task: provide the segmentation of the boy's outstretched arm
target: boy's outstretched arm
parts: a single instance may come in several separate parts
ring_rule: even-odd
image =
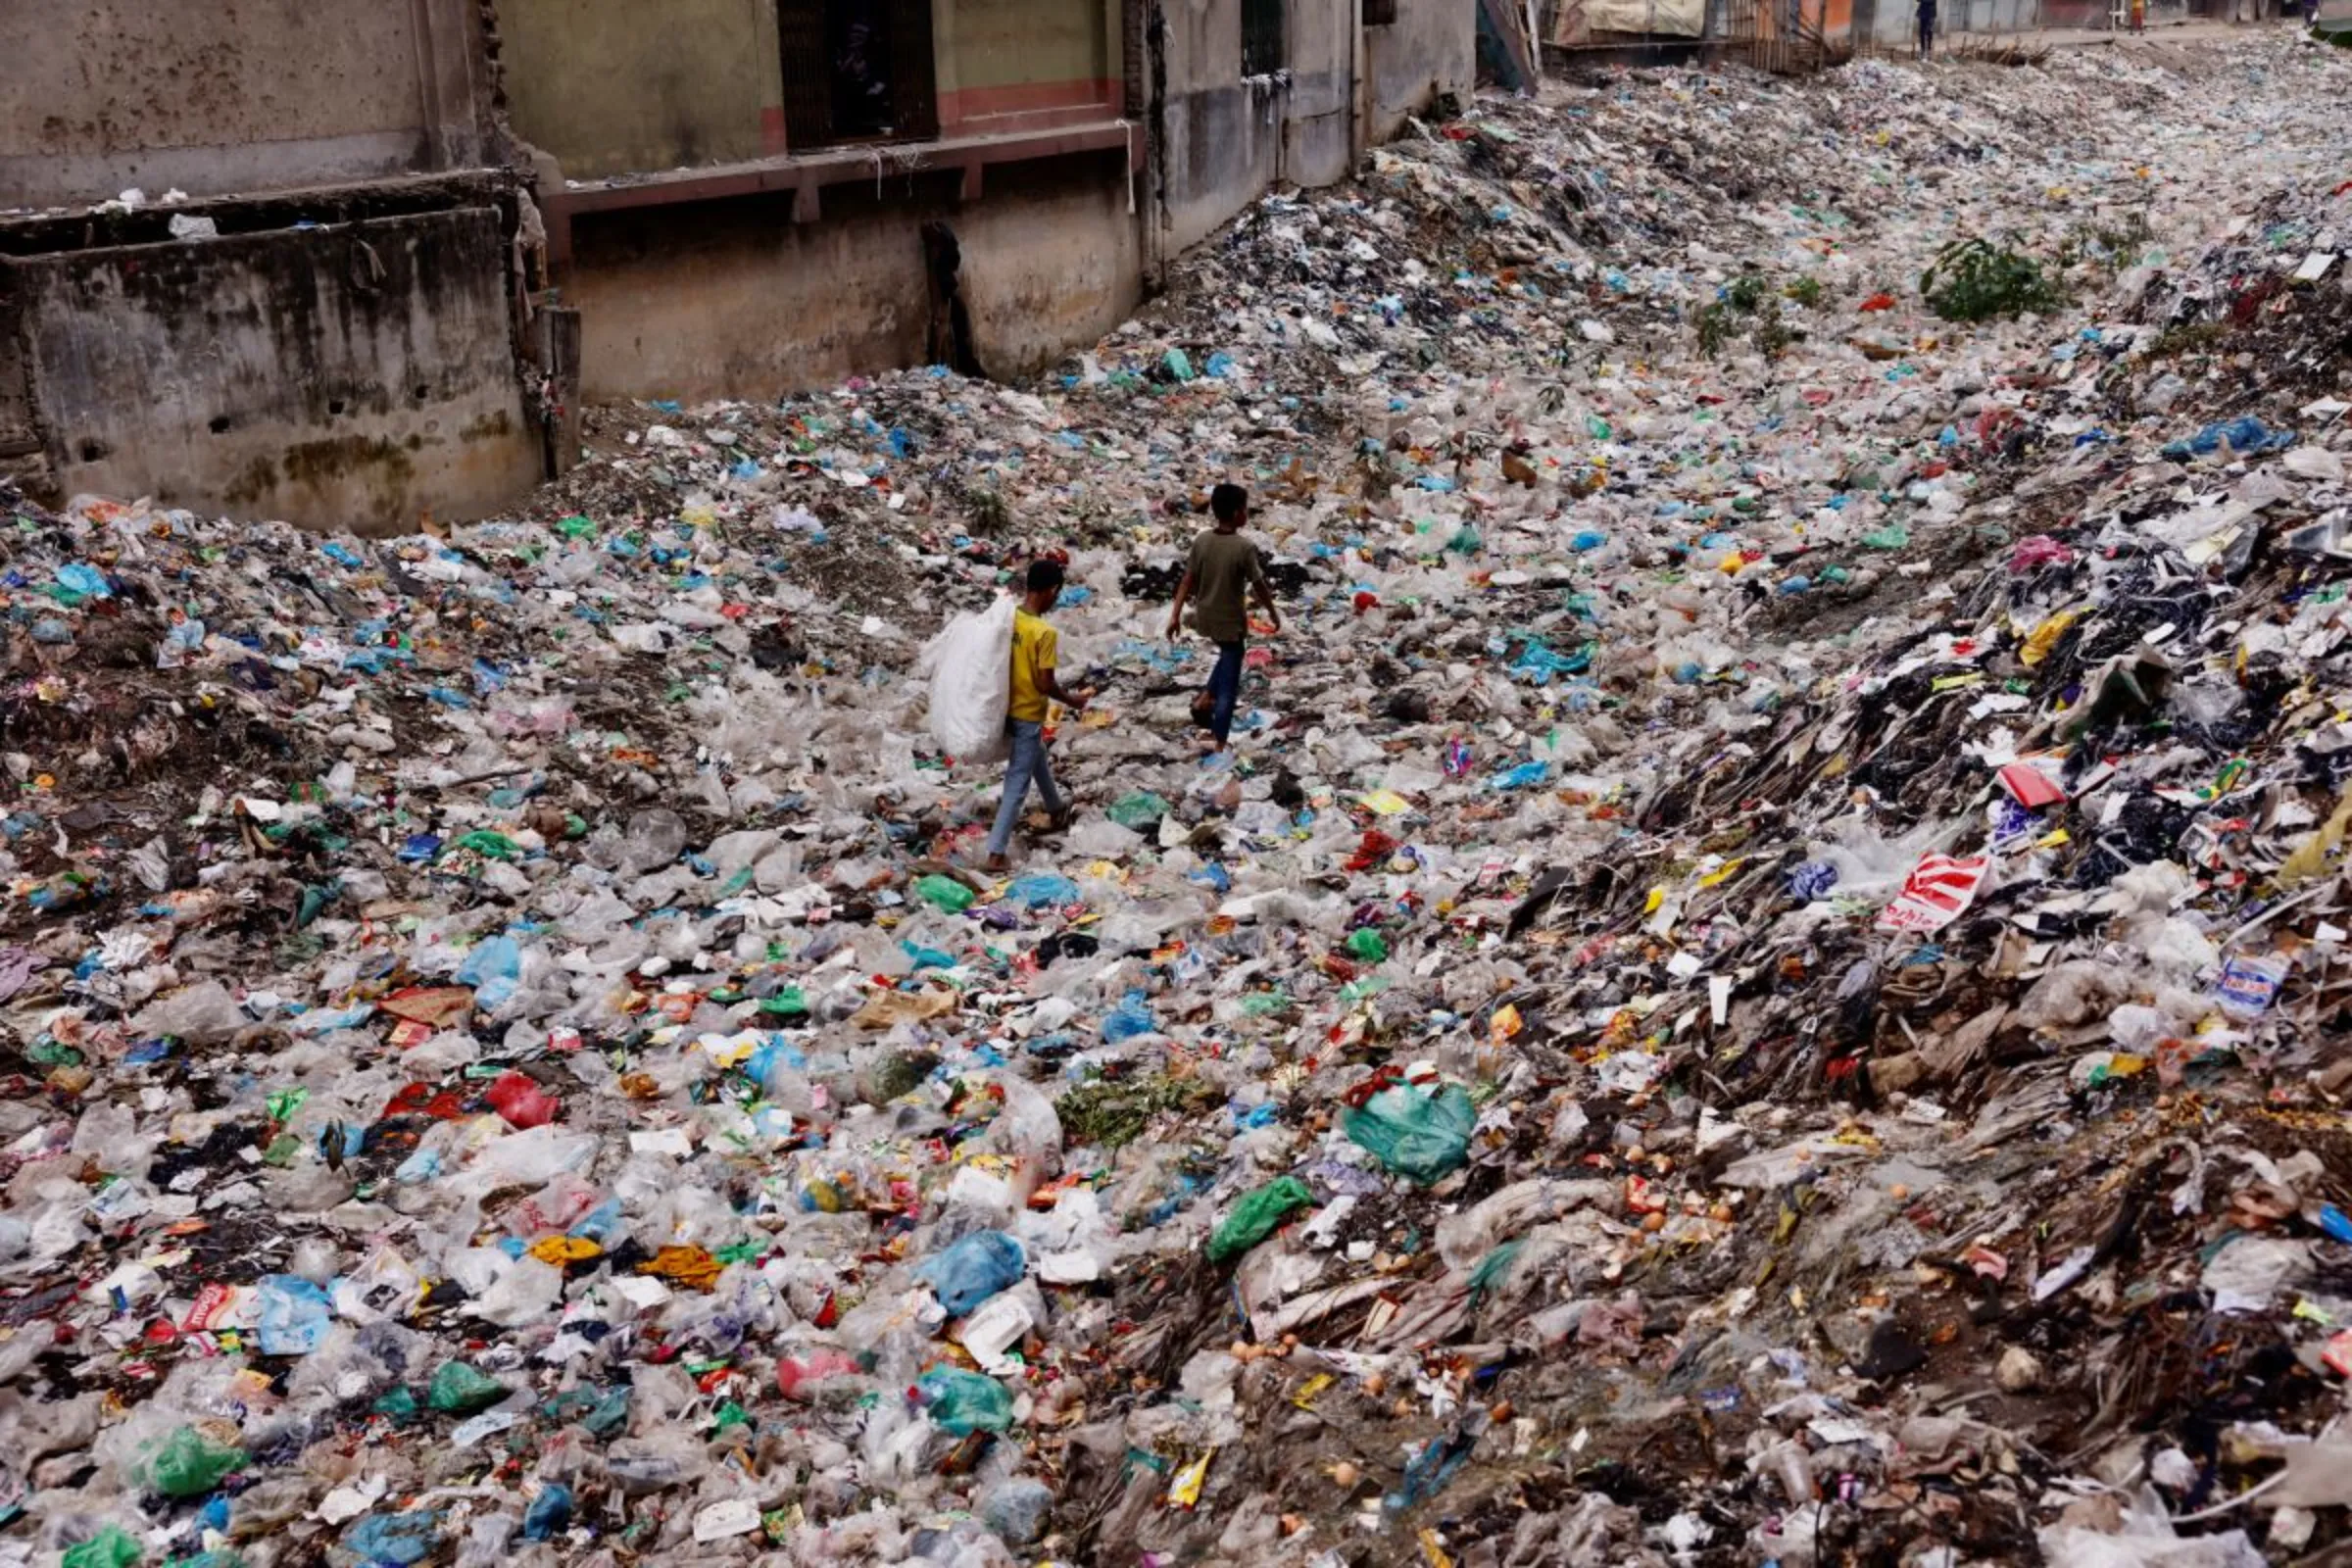
[[[1179,583],[1171,608],[1165,633],[1167,639],[1173,641],[1180,630],[1182,613],[1195,588],[1195,576],[1189,565]]]

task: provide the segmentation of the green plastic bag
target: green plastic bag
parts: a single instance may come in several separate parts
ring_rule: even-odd
[[[803,989],[792,985],[761,1001],[759,1005],[760,1011],[772,1015],[800,1017],[808,1015],[809,1010]]]
[[[1431,1184],[1466,1163],[1470,1136],[1476,1122],[1476,1109],[1467,1092],[1457,1085],[1446,1085],[1433,1095],[1411,1085],[1399,1085],[1373,1095],[1362,1107],[1348,1110],[1342,1123],[1348,1139],[1375,1154],[1387,1169],[1424,1186]]]
[[[63,1554],[63,1568],[129,1568],[141,1560],[142,1552],[134,1539],[116,1526],[107,1525],[91,1538],[66,1549]]]
[[[1473,1301],[1480,1300],[1507,1280],[1525,1246],[1525,1238],[1519,1238],[1500,1245],[1490,1250],[1473,1269],[1469,1283],[1469,1290]]]
[[[1165,799],[1151,791],[1130,794],[1111,805],[1106,811],[1108,818],[1119,825],[1139,832],[1154,827],[1167,813],[1169,807]]]
[[[916,1381],[927,1401],[927,1412],[932,1420],[954,1436],[964,1437],[981,1430],[1001,1434],[1012,1424],[1013,1404],[1010,1394],[993,1378],[943,1364],[923,1372]]]
[[[1376,929],[1368,926],[1353,930],[1346,940],[1345,949],[1351,956],[1370,962],[1385,961],[1390,955],[1390,949],[1382,933]]]
[[[605,1393],[594,1407],[579,1423],[592,1437],[605,1438],[622,1430],[626,1425],[630,1411],[631,1389],[625,1384]]]
[[[444,1363],[434,1372],[428,1389],[427,1403],[433,1410],[457,1414],[472,1414],[499,1402],[509,1392],[501,1383],[460,1360],[453,1359]]]
[[[935,874],[923,876],[915,883],[913,891],[920,900],[946,912],[958,913],[970,906],[977,897],[972,890],[955,879]]]
[[[1312,1194],[1301,1181],[1286,1175],[1243,1197],[1213,1234],[1205,1250],[1209,1263],[1220,1266],[1247,1253],[1280,1226],[1290,1214],[1315,1203]]]
[[[148,1489],[169,1497],[179,1498],[202,1494],[215,1489],[221,1479],[245,1464],[246,1455],[241,1447],[213,1443],[191,1427],[181,1426],[147,1450],[140,1465],[140,1479]]]
[[[487,829],[467,832],[457,841],[455,849],[469,850],[488,858],[504,861],[511,861],[520,858],[521,848],[506,835]]]

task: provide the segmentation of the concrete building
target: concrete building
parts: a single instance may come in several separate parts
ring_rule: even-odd
[[[0,9],[0,459],[57,494],[92,489],[312,522],[386,528],[493,511],[564,459],[564,421],[580,398],[768,396],[860,371],[938,360],[1002,376],[1033,372],[1118,323],[1177,257],[1276,183],[1345,179],[1365,147],[1472,78],[1473,0],[280,0],[166,8],[125,0],[12,0]],[[145,197],[122,212],[92,209],[133,186]]]
[[[498,160],[489,48],[476,0],[239,0],[236,5],[155,6],[132,0],[7,0],[0,16],[0,208],[24,210],[0,221],[0,466],[60,496],[87,490],[377,529],[413,526],[422,511],[467,515],[499,505],[541,475],[543,442],[525,407],[509,272],[522,212],[513,181],[482,171]],[[133,190],[144,199],[92,210]]]

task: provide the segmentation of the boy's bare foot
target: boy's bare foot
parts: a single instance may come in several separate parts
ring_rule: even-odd
[[[1000,874],[1009,870],[1009,862],[1006,855],[989,855],[983,862],[983,869],[993,874]]]

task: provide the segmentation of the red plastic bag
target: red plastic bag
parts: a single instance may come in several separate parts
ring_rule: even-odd
[[[486,1093],[487,1102],[513,1128],[524,1130],[549,1124],[561,1113],[561,1100],[543,1091],[527,1074],[510,1070],[493,1081]]]

